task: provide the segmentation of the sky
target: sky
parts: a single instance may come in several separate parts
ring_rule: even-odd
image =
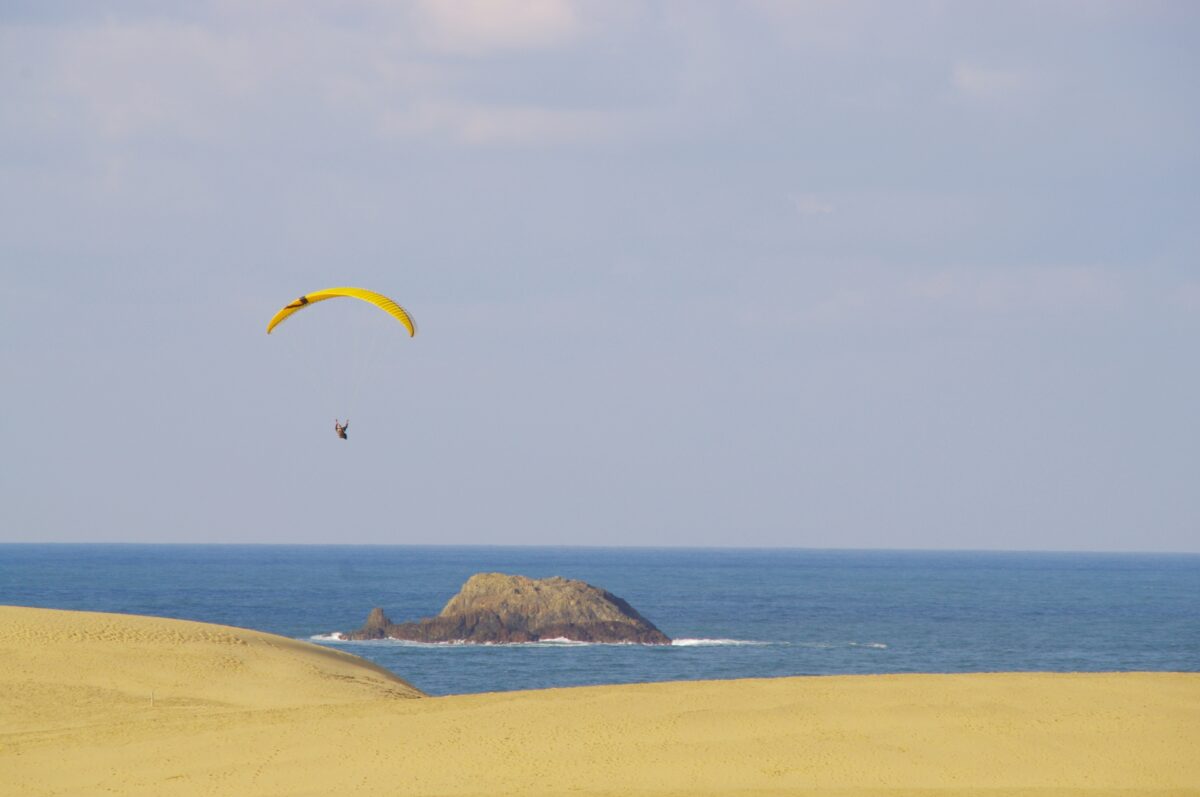
[[[575,2],[571,0],[460,0],[456,2],[5,2],[0,22],[0,542],[141,542],[719,546],[1200,552],[1200,5],[1189,2]],[[339,299],[311,307],[265,335],[273,312],[306,291],[341,285],[369,287],[404,304],[420,326],[414,339],[368,304]],[[350,417],[349,440],[335,437],[333,419]]]

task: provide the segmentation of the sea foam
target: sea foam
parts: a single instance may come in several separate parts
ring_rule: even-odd
[[[778,644],[774,642],[754,640],[743,640],[718,638],[714,639],[702,638],[685,638],[672,640],[671,645],[681,647],[726,646],[766,646]]]
[[[637,646],[632,642],[591,642],[572,640],[564,637],[550,638],[529,642],[477,642],[462,640],[427,642],[386,638],[363,640],[351,640],[337,632],[329,634],[319,634],[308,637],[309,640],[326,644],[349,644],[371,646],[393,646],[419,648],[435,648],[440,649],[450,647],[472,648],[505,647],[522,648],[541,647],[621,646]]]

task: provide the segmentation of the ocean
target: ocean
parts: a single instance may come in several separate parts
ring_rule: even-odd
[[[156,615],[240,626],[330,645],[372,660],[434,695],[613,683],[822,674],[1009,671],[1200,671],[1200,555],[644,548],[0,544],[0,604]],[[676,642],[669,647],[556,643],[525,645],[426,645],[385,641],[349,643],[332,640],[331,633],[359,628],[372,607],[380,605],[394,622],[434,615],[472,573],[490,571],[581,579],[622,597]]]

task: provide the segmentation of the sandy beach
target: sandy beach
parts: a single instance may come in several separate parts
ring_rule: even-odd
[[[7,795],[507,795],[618,795],[929,794],[1200,794],[1200,674],[1151,673],[838,676],[611,686],[429,698],[381,668],[348,654],[260,632],[177,620],[0,606],[0,794]]]

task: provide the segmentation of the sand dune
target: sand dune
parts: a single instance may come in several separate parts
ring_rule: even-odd
[[[940,790],[946,795],[1200,794],[1200,674],[1016,674],[817,677],[600,687],[428,698],[388,672],[347,654],[263,633],[198,623],[132,616],[0,607],[0,794],[7,795],[541,795],[917,795]]]

